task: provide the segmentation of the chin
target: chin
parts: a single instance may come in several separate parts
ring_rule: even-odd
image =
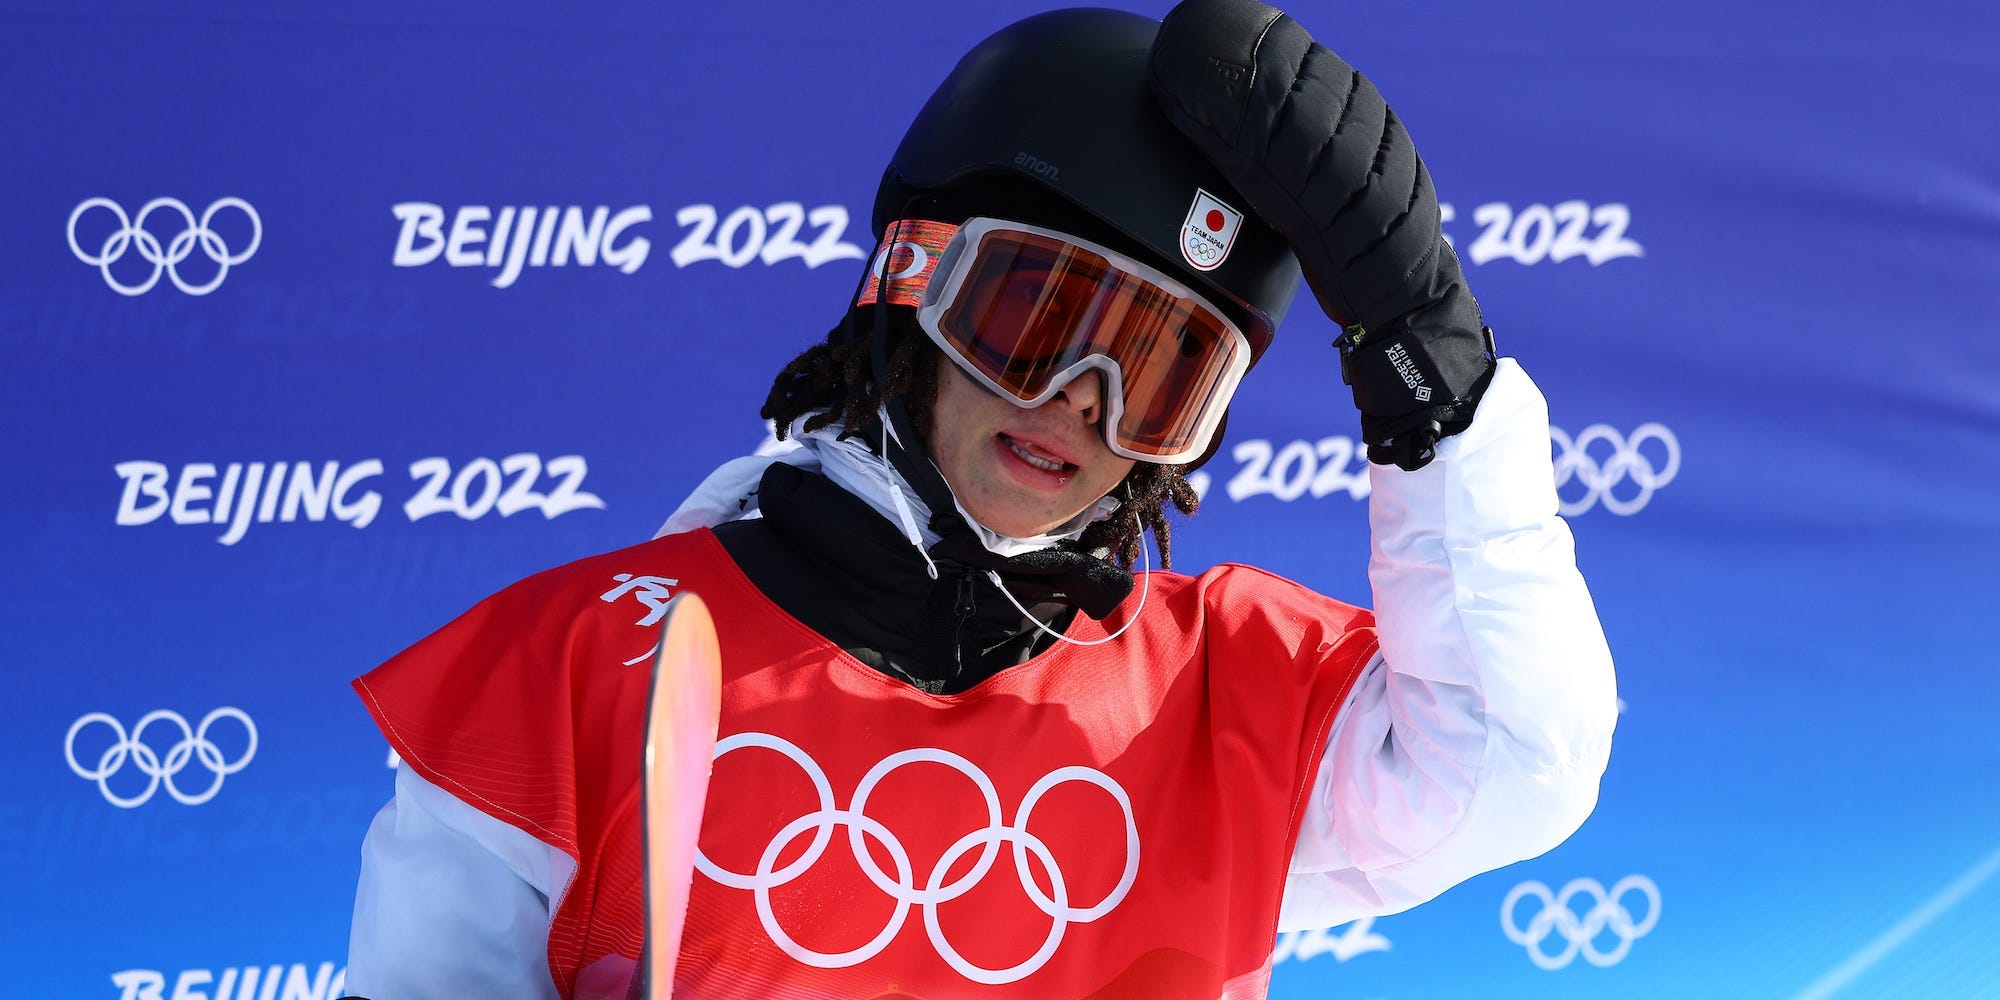
[[[1067,518],[1055,518],[1015,513],[1011,516],[1003,513],[998,516],[988,516],[986,512],[968,507],[968,512],[985,527],[997,533],[1017,538],[1033,537],[1055,529],[1068,520]]]

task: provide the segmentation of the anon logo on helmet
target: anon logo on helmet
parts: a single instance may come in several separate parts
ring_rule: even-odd
[[[1059,168],[1055,165],[1025,152],[1018,152],[1013,161],[1014,165],[1034,173],[1051,181],[1059,180]]]

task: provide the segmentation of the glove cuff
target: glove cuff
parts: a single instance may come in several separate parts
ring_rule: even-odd
[[[1443,299],[1398,318],[1385,331],[1369,331],[1357,325],[1349,327],[1335,342],[1341,356],[1341,374],[1362,413],[1363,440],[1369,447],[1371,461],[1412,470],[1430,462],[1436,441],[1465,429],[1495,368],[1497,356],[1491,330],[1480,323],[1477,307],[1461,285],[1455,285]]]

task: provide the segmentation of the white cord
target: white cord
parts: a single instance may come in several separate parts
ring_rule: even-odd
[[[937,580],[940,576],[937,566],[928,554],[914,515],[910,510],[888,456],[891,430],[889,416],[886,411],[886,406],[878,406],[878,421],[882,429],[882,443],[880,461],[882,479],[909,542],[915,547],[926,563],[930,579]]]
[[[1150,557],[1143,529],[1140,535],[1142,562],[1142,588],[1140,600],[1125,624],[1115,631],[1098,640],[1076,640],[1048,628],[1024,608],[1004,586],[997,572],[989,570],[987,574],[989,578],[1014,607],[1031,623],[1042,632],[1064,642],[1081,646],[1094,646],[1107,643],[1117,638],[1137,621],[1144,607],[1150,588]]]

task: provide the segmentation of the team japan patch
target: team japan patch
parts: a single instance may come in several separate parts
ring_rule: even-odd
[[[1181,231],[1180,247],[1185,260],[1197,270],[1206,271],[1213,270],[1224,262],[1240,229],[1243,214],[1204,190],[1198,189]]]

